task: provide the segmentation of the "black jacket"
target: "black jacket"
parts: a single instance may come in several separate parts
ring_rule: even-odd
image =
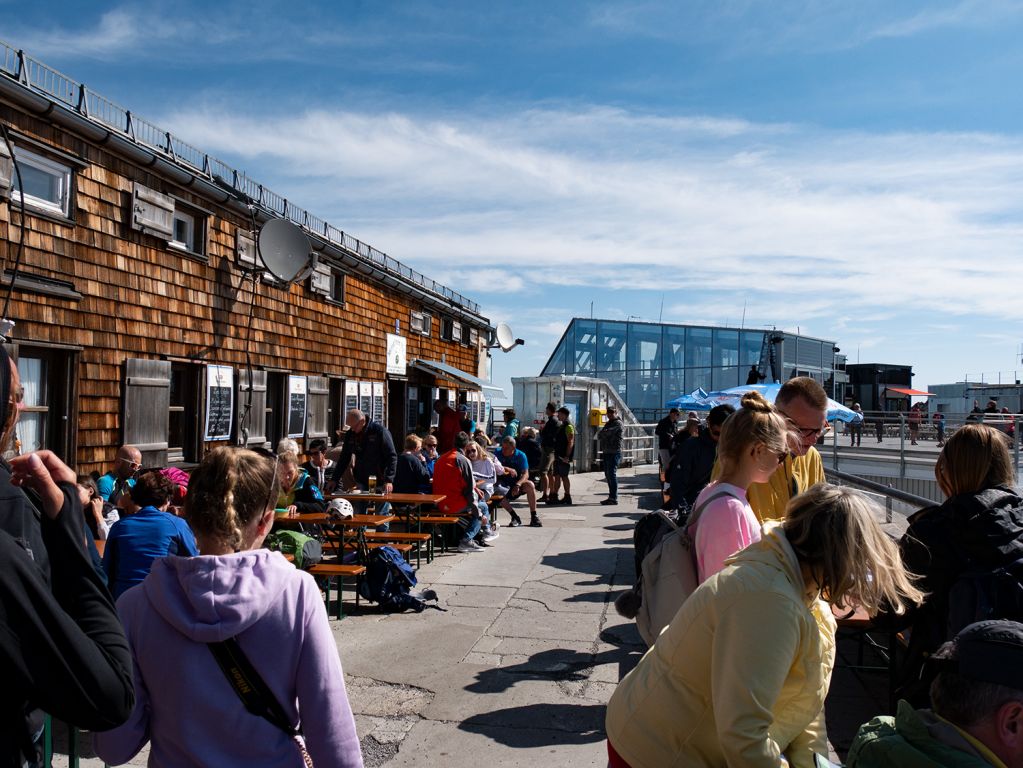
[[[612,454],[621,453],[623,442],[623,424],[620,418],[616,417],[608,420],[597,433],[600,449],[604,453]]]
[[[655,434],[658,438],[658,448],[670,450],[677,430],[677,422],[672,420],[670,416],[666,416],[659,421],[656,426]]]
[[[6,530],[0,530],[0,669],[4,669],[4,683],[0,688],[0,765],[22,765],[20,754],[28,744],[30,731],[40,724],[40,709],[61,720],[89,730],[104,730],[122,724],[133,711],[134,695],[131,653],[111,598],[85,554],[81,509],[75,485],[61,484],[66,501],[56,521],[42,516],[36,529],[50,559],[52,588],[36,563],[23,544]],[[0,516],[8,514],[9,476],[6,472],[0,482],[7,495]]]
[[[920,577],[918,587],[928,594],[922,606],[911,609],[901,617],[887,614],[881,620],[897,628],[912,627],[906,661],[900,675],[898,694],[916,706],[924,706],[928,698],[928,680],[920,678],[924,662],[942,643],[950,639],[948,630],[949,590],[969,565],[994,567],[1023,557],[1023,499],[1015,488],[997,487],[976,493],[962,494],[949,498],[944,504],[920,510],[909,518],[909,527],[899,543],[906,569]]]
[[[539,441],[535,438],[531,438],[519,437],[516,442],[517,444],[517,449],[522,451],[526,455],[529,469],[534,470],[538,470],[542,462],[542,449]]]
[[[406,493],[410,494],[421,493],[430,488],[431,480],[426,464],[417,455],[403,453],[397,457],[397,466],[393,484],[395,493]]]
[[[540,431],[540,439],[541,447],[546,449],[553,450],[555,446],[557,434],[559,430],[560,424],[556,417],[550,416],[544,424]]]
[[[339,483],[353,456],[355,457],[354,476],[358,483],[365,485],[370,475],[375,475],[379,484],[394,482],[397,462],[397,454],[390,433],[378,422],[368,420],[365,427],[357,433],[352,428],[345,433],[341,454],[334,469],[333,480],[335,484]]]
[[[683,499],[690,508],[702,489],[709,483],[716,456],[717,445],[710,437],[707,428],[702,428],[699,437],[686,439],[679,448],[673,459],[669,470],[670,498],[672,507],[677,508]]]

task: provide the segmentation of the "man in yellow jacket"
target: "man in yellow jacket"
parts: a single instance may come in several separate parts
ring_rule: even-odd
[[[827,396],[820,384],[810,377],[799,377],[788,380],[781,388],[775,401],[775,407],[786,417],[797,439],[792,452],[766,483],[756,483],[749,486],[747,496],[751,507],[761,523],[770,519],[781,519],[790,499],[814,485],[825,481],[822,459],[814,445],[826,429]]]

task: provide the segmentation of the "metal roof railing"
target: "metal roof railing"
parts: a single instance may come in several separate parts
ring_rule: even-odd
[[[480,311],[479,305],[461,294],[437,282],[310,213],[220,160],[185,142],[160,127],[90,90],[84,85],[0,40],[0,71],[30,89],[49,97],[68,110],[119,134],[131,141],[163,155],[165,159],[209,180],[224,184],[258,203],[272,213],[297,224],[316,236],[365,259],[399,279],[418,286],[478,315]]]

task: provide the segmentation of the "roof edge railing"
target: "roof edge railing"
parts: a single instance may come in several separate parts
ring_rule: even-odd
[[[44,95],[85,119],[95,123],[159,154],[166,160],[210,181],[217,180],[260,204],[276,215],[294,222],[313,234],[366,260],[403,281],[411,283],[478,315],[481,311],[478,303],[412,269],[395,259],[298,207],[222,161],[183,141],[49,66],[0,39],[0,72],[25,87]]]

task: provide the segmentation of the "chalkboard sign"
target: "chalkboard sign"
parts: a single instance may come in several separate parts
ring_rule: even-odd
[[[372,419],[379,422],[383,423],[384,417],[384,384],[381,382],[373,382],[372,389]]]
[[[356,381],[345,381],[345,417],[350,410],[358,409],[359,405],[359,383]]]
[[[307,399],[306,378],[299,376],[289,376],[289,391],[287,437],[300,438],[304,436],[306,415]]]
[[[208,365],[207,373],[206,422],[204,440],[230,440],[234,405],[233,368],[226,366]]]

